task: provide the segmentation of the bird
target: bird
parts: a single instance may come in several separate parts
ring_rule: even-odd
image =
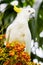
[[[21,8],[18,8],[18,7],[14,5],[14,11],[18,12],[17,13],[17,15],[13,22],[7,27],[6,32],[6,42],[10,42],[9,43],[13,42],[17,40],[21,42],[25,42],[26,48],[26,50],[30,55],[31,51],[31,33],[29,28],[28,23],[30,16],[34,17],[35,10],[31,7],[29,5],[25,7]]]

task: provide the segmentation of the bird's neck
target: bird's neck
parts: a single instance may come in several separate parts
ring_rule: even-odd
[[[18,14],[15,20],[17,21],[17,19],[19,23],[19,21],[24,22],[28,22],[29,20],[29,18],[24,14]]]

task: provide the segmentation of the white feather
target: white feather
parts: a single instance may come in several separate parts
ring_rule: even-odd
[[[29,17],[32,12],[34,12],[34,9],[32,8],[27,9],[29,8],[25,8],[21,11],[23,12],[18,13],[17,17],[15,19],[12,24],[8,26],[6,33],[6,39],[9,43],[10,42],[17,40],[20,41],[25,42],[26,46],[26,51],[30,53],[31,51],[31,35],[30,30],[28,24]],[[30,9],[30,13],[29,11]]]

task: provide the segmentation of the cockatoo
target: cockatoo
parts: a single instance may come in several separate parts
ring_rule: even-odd
[[[17,13],[18,11],[18,13],[15,19],[8,27],[6,31],[6,41],[10,43],[16,40],[23,42],[25,42],[26,47],[26,51],[30,54],[31,50],[31,34],[28,24],[29,19],[30,15],[33,16],[35,12],[35,10],[29,6],[21,8],[16,8],[18,7],[14,6],[14,9]]]

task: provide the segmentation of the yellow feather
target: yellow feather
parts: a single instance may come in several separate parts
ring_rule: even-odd
[[[14,6],[14,11],[17,11],[15,12],[20,13],[22,10],[22,8],[15,7],[17,6],[15,4]]]

